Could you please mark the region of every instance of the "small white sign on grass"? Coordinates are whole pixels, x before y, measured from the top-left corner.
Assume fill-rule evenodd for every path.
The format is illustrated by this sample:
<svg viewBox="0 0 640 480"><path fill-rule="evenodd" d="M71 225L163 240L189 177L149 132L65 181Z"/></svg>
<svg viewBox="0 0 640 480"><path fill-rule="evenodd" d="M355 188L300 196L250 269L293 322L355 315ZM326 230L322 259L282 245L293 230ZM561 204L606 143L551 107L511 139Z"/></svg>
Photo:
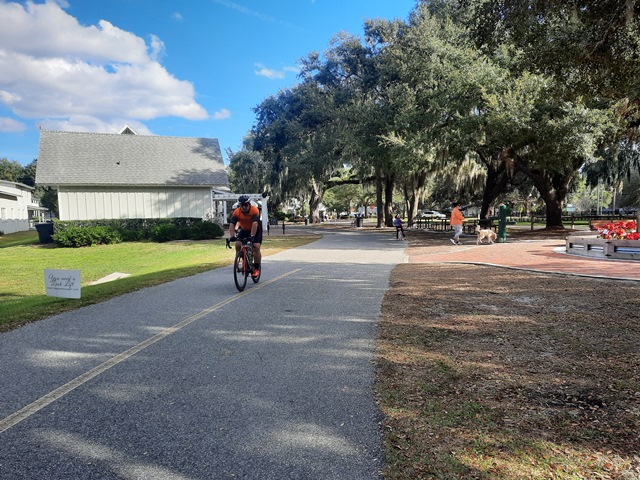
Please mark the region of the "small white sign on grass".
<svg viewBox="0 0 640 480"><path fill-rule="evenodd" d="M49 296L68 298L81 298L81 291L80 270L68 270L44 269L44 275L46 294Z"/></svg>

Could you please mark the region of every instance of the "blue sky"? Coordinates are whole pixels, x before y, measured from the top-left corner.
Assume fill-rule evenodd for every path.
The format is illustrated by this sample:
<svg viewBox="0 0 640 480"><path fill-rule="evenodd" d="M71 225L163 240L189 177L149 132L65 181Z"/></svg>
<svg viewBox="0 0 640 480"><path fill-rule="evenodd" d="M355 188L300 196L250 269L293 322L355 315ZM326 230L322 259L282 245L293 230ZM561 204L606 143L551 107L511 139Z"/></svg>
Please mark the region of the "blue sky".
<svg viewBox="0 0 640 480"><path fill-rule="evenodd" d="M364 20L372 18L406 19L416 0L96 0L0 1L0 156L26 165L38 156L39 129L115 133L126 123L140 134L218 138L222 148L237 151L255 119L253 108L270 95L297 83L297 62L311 52L326 50L333 36L342 30L361 37Z"/></svg>

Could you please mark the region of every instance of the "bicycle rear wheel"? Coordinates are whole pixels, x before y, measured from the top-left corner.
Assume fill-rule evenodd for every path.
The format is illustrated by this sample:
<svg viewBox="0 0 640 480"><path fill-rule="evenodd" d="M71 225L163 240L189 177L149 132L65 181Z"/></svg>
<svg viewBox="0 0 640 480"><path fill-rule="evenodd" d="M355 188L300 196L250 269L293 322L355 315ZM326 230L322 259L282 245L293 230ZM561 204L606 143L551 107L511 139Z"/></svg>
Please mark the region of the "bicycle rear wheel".
<svg viewBox="0 0 640 480"><path fill-rule="evenodd" d="M243 291L246 287L248 272L248 266L242 251L238 251L236 255L234 262L234 281L236 286L239 291Z"/></svg>

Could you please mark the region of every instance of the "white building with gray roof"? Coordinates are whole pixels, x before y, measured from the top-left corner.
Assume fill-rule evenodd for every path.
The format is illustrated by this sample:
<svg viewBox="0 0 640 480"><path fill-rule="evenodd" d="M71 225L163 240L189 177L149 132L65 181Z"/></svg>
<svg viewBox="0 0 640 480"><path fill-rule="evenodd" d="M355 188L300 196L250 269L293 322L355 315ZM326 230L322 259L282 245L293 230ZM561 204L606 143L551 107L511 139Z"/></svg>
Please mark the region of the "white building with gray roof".
<svg viewBox="0 0 640 480"><path fill-rule="evenodd" d="M201 218L209 211L216 212L213 195L229 192L229 183L218 140L213 138L167 137L135 134L128 126L116 134L70 132L41 130L36 176L36 184L57 188L58 193L59 219L66 220L196 217Z"/></svg>
<svg viewBox="0 0 640 480"><path fill-rule="evenodd" d="M34 221L44 221L44 212L48 209L40 207L38 199L33 196L34 188L25 184L3 180L0 180L0 234L8 234L22 231L26 231L33 227Z"/></svg>

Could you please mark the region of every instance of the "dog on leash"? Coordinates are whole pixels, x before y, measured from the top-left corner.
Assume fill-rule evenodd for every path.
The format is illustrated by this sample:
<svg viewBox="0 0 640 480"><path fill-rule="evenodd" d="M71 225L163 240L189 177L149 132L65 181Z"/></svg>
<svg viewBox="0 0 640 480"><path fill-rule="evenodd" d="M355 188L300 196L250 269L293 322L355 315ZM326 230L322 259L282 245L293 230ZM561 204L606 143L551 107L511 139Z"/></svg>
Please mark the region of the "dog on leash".
<svg viewBox="0 0 640 480"><path fill-rule="evenodd" d="M493 244L497 236L495 232L493 230L489 229L481 229L480 225L477 225L476 229L477 237L477 244L481 244L485 238L489 240L489 244Z"/></svg>

